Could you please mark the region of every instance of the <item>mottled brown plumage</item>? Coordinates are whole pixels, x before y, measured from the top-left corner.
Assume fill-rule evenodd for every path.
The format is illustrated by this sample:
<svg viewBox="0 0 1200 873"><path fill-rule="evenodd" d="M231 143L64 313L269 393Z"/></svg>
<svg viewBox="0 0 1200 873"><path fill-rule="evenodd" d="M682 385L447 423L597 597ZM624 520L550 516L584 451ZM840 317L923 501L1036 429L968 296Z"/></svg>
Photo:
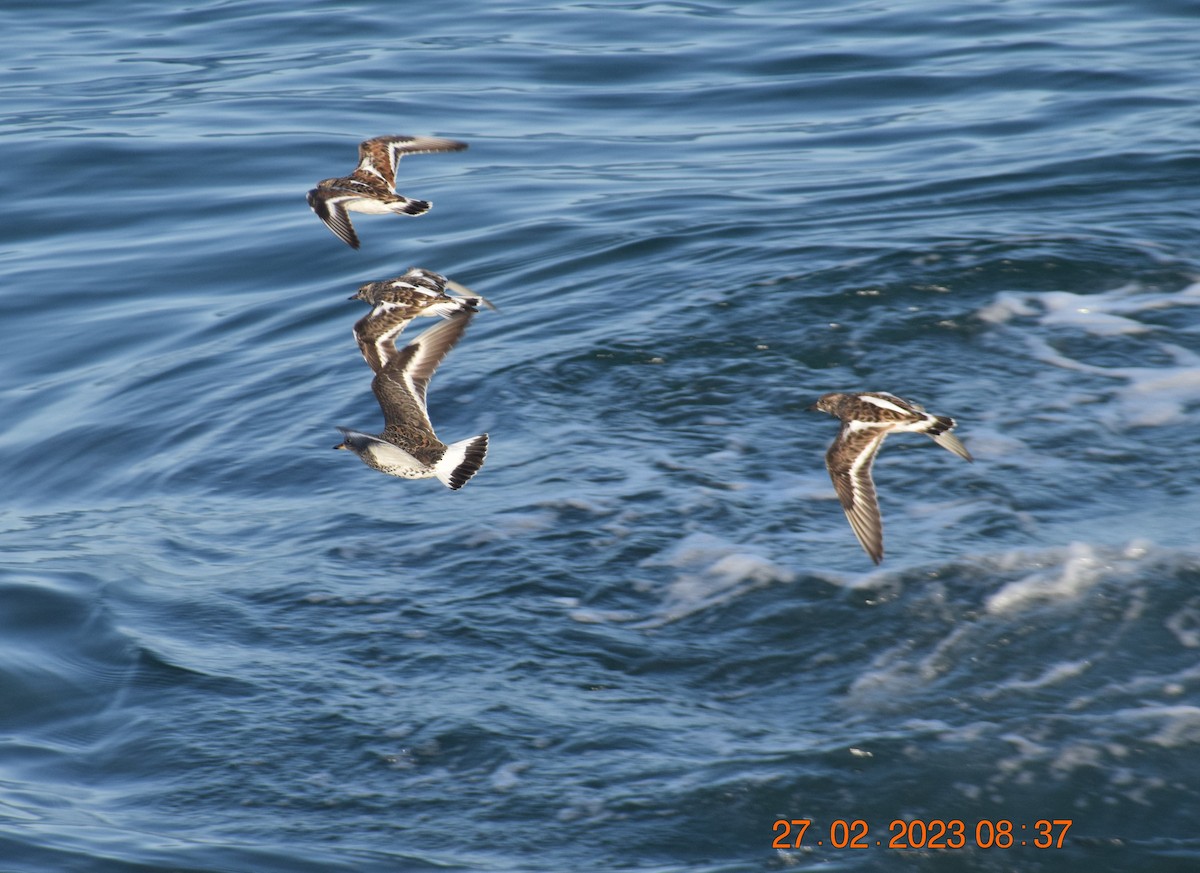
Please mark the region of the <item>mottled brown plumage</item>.
<svg viewBox="0 0 1200 873"><path fill-rule="evenodd" d="M941 446L969 461L974 460L961 442L951 432L956 423L952 418L928 414L921 406L886 392L864 392L855 394L830 393L823 396L810 408L828 413L842 420L839 434L826 453L826 465L846 516L861 545L877 565L883 558L882 522L871 472L874 459L888 433L903 431L925 433Z"/></svg>
<svg viewBox="0 0 1200 873"><path fill-rule="evenodd" d="M405 154L458 151L468 148L466 143L443 138L412 136L381 136L359 143L359 165L350 176L323 179L307 195L308 204L335 234L353 248L359 248L360 243L349 217L349 211L371 214L395 214L418 215L428 211L432 205L429 201L406 198L395 191L396 166Z"/></svg>
<svg viewBox="0 0 1200 873"><path fill-rule="evenodd" d="M420 335L402 349L396 350L392 342L403 326L381 329L372 341L381 364L372 383L372 389L384 415L385 427L381 434L371 435L343 428L344 441L333 448L353 450L364 463L381 472L405 478L437 477L452 489L461 488L482 466L487 451L488 435L484 434L448 445L439 440L428 417L426 398L429 383L439 364L461 338L473 316L473 310L453 315ZM360 342L360 347L368 340L364 337Z"/></svg>
<svg viewBox="0 0 1200 873"><path fill-rule="evenodd" d="M410 321L417 317L449 317L460 312L475 312L480 303L494 309L483 297L435 272L413 267L401 276L393 279L366 283L351 298L372 304L372 310L354 325L354 335L365 360L374 372L379 372L388 358L396 353L394 342ZM447 288L455 293L448 295Z"/></svg>

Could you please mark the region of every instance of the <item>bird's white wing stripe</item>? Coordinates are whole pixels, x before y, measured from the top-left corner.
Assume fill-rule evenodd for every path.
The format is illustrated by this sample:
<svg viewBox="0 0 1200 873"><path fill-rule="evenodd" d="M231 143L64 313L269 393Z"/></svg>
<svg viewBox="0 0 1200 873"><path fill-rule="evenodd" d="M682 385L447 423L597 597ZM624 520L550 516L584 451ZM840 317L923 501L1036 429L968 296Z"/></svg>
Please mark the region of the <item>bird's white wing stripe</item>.
<svg viewBox="0 0 1200 873"><path fill-rule="evenodd" d="M867 394L862 394L859 399L883 409L903 414L911 414L913 411L910 407L899 405L884 397ZM895 400L901 400L897 396Z"/></svg>
<svg viewBox="0 0 1200 873"><path fill-rule="evenodd" d="M848 432L873 431L878 431L884 429L890 429L895 426L895 422L871 422L854 419L851 419L845 422L845 426Z"/></svg>

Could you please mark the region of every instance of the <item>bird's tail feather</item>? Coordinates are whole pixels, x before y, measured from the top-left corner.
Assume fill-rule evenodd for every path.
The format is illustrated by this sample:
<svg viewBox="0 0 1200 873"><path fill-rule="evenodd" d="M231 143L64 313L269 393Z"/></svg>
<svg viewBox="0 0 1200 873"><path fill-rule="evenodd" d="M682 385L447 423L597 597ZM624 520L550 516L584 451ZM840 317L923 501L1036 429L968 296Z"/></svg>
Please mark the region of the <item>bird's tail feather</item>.
<svg viewBox="0 0 1200 873"><path fill-rule="evenodd" d="M428 212L432 205L429 201L415 199L403 198L391 207L391 211L401 214L408 215L420 215Z"/></svg>
<svg viewBox="0 0 1200 873"><path fill-rule="evenodd" d="M478 297L448 297L447 299L427 306L420 314L426 316L439 316L443 318L449 318L461 312L478 312L478 303L483 299Z"/></svg>
<svg viewBox="0 0 1200 873"><path fill-rule="evenodd" d="M488 436L486 433L450 444L441 458L435 466L434 472L438 479L451 489L457 490L467 483L483 465L488 446Z"/></svg>
<svg viewBox="0 0 1200 873"><path fill-rule="evenodd" d="M937 424L929 428L926 432L937 444L968 461L973 461L973 458L958 437L951 432L956 423L954 419L944 416L934 416Z"/></svg>
<svg viewBox="0 0 1200 873"><path fill-rule="evenodd" d="M444 286L456 294L474 301L473 305L477 306L480 302L489 309L493 311L497 311L497 307L486 298L463 285L453 280L447 279Z"/></svg>

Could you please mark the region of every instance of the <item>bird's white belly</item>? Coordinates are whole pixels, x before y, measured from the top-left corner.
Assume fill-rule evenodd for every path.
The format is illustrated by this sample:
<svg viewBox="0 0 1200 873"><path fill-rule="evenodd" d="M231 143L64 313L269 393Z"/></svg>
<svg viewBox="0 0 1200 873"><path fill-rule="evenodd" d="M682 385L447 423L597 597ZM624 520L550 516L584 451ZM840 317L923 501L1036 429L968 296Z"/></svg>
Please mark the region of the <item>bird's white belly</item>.
<svg viewBox="0 0 1200 873"><path fill-rule="evenodd" d="M395 446L384 442L371 443L366 452L380 471L398 477L415 479L432 477L434 473L432 468L422 463L410 454Z"/></svg>
<svg viewBox="0 0 1200 873"><path fill-rule="evenodd" d="M395 204L384 203L377 199L365 198L348 199L342 204L347 210L367 214L380 215L392 213L395 209Z"/></svg>

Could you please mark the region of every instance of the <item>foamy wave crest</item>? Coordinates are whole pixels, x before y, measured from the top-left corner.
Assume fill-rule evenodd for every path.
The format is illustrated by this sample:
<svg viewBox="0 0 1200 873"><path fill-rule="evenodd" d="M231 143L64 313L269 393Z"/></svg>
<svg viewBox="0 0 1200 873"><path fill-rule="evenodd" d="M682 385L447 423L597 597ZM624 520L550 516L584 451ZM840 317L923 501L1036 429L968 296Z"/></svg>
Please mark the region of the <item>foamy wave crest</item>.
<svg viewBox="0 0 1200 873"><path fill-rule="evenodd" d="M1035 604L1077 600L1084 596L1102 581L1111 580L1115 574L1135 575L1150 549L1149 543L1133 542L1117 554L1081 543L1071 543L1061 561L1050 567L1040 568L1021 578L1007 583L987 598L985 605L988 613L994 615L1013 615Z"/></svg>
<svg viewBox="0 0 1200 873"><path fill-rule="evenodd" d="M1200 355L1172 343L1153 340L1157 326L1138 317L1150 312L1200 305L1200 281L1175 292L1151 292L1134 282L1109 291L1083 295L1063 291L1019 293L1004 292L976 313L978 318L993 325L1017 328L1031 324L1056 331L1107 338L1125 338L1138 345L1130 347L1129 356L1144 360L1164 359L1163 364L1142 366L1108 366L1092 364L1061 352L1052 341L1025 329L1020 336L1036 359L1061 369L1105 377L1124 383L1113 389L1118 408L1104 413L1105 423L1115 427L1153 427L1184 421L1186 408L1200 403Z"/></svg>
<svg viewBox="0 0 1200 873"><path fill-rule="evenodd" d="M669 578L663 589L658 583L647 583L660 594L662 599L651 615L638 623L642 626L660 626L727 602L753 590L777 583L790 583L796 579L795 573L748 548L709 534L696 532L688 535L673 546L642 562L642 567L649 570L666 570ZM600 613L590 610L574 610L571 614L576 621L585 622L621 620L630 621L636 618L631 612Z"/></svg>

